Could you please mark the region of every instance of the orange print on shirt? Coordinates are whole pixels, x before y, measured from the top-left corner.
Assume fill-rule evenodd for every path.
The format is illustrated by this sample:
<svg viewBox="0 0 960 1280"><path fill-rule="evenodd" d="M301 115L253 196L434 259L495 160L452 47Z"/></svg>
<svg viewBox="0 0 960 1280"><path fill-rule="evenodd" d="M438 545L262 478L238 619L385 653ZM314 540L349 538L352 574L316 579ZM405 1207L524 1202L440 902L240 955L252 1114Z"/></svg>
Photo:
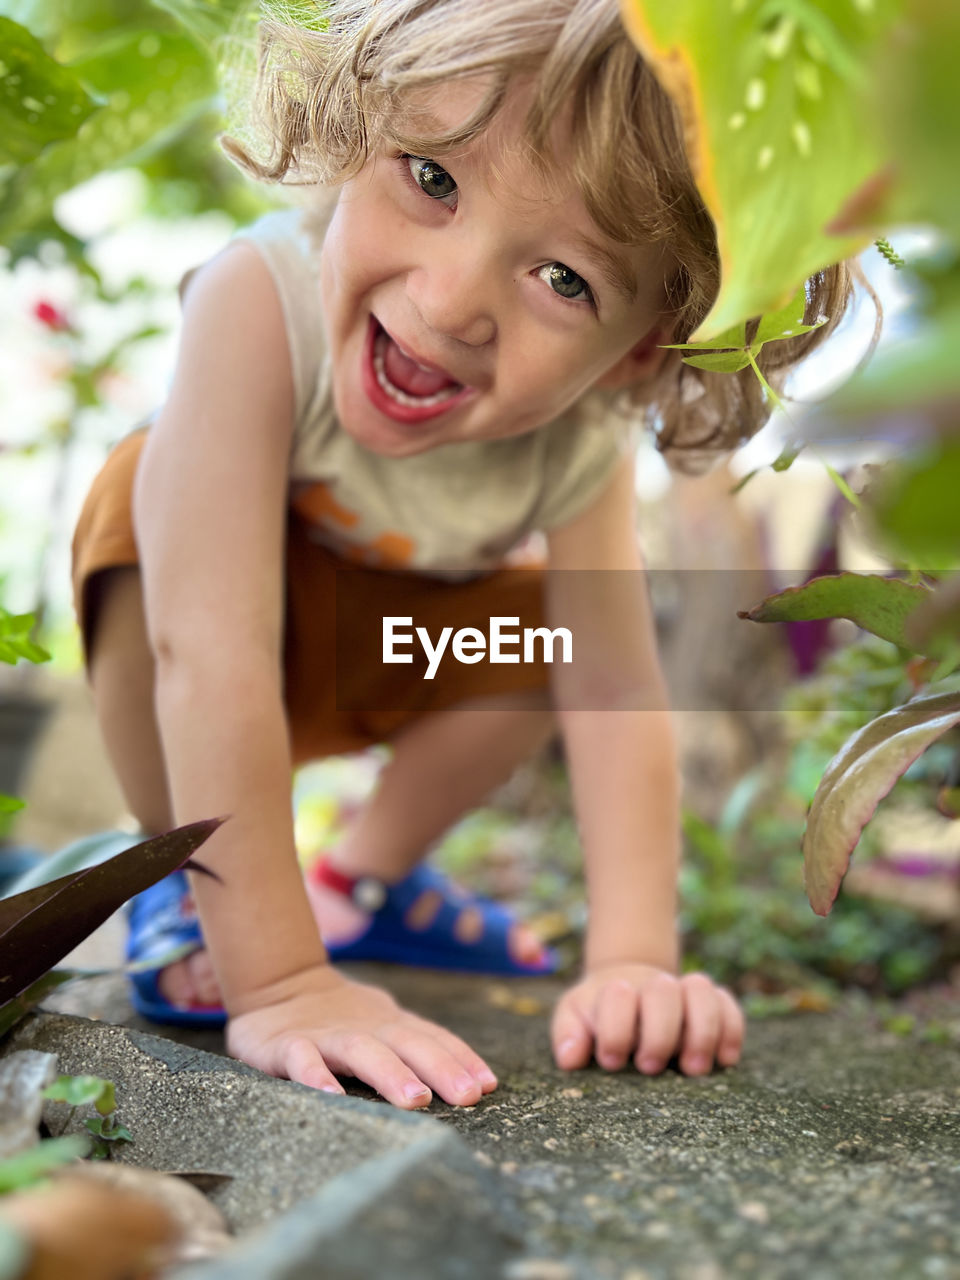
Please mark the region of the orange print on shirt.
<svg viewBox="0 0 960 1280"><path fill-rule="evenodd" d="M408 536L388 530L369 543L356 543L344 544L343 555L352 562L380 568L403 568L411 563L415 550L415 544Z"/></svg>
<svg viewBox="0 0 960 1280"><path fill-rule="evenodd" d="M293 500L292 505L297 512L308 520L328 527L332 525L350 529L359 522L360 517L356 512L344 507L338 502L325 484L317 483L297 495Z"/></svg>
<svg viewBox="0 0 960 1280"><path fill-rule="evenodd" d="M416 548L415 542L406 535L395 531L386 531L369 541L352 540L348 541L338 539L338 552L349 562L377 568L402 568L411 564ZM347 529L354 529L360 522L360 515L339 503L325 484L317 482L295 496L292 501L293 508L307 520L324 528L336 535Z"/></svg>

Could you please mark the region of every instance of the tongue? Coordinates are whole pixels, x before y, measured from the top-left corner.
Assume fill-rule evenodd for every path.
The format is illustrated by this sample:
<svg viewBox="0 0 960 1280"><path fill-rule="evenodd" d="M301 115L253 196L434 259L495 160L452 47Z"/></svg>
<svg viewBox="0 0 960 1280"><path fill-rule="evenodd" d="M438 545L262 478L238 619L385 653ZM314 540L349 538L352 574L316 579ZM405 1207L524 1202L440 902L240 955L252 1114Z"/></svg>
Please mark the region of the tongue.
<svg viewBox="0 0 960 1280"><path fill-rule="evenodd" d="M404 355L391 338L387 337L384 359L385 372L392 384L409 395L426 397L434 394L445 388L460 385L442 373L423 370L418 364Z"/></svg>

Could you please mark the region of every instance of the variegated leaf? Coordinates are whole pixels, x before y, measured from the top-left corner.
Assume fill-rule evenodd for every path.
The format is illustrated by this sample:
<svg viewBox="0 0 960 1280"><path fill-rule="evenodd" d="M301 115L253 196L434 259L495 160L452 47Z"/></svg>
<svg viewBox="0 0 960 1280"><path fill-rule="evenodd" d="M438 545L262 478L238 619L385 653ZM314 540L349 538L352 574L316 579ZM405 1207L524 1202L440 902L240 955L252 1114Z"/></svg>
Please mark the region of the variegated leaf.
<svg viewBox="0 0 960 1280"><path fill-rule="evenodd" d="M815 913L828 915L862 830L880 803L912 763L936 740L960 722L960 690L953 681L949 690L922 695L870 722L851 737L826 769L810 808L803 843L805 889Z"/></svg>

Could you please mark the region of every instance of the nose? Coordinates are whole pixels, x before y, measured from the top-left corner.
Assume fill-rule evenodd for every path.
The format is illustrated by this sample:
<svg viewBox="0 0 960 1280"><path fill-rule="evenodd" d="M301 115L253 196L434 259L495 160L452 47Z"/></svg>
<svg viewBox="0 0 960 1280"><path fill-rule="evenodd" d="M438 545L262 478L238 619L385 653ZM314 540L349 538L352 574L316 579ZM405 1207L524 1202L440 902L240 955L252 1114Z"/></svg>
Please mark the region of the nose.
<svg viewBox="0 0 960 1280"><path fill-rule="evenodd" d="M437 334L473 347L483 347L494 339L497 333L496 304L496 266L480 246L465 244L462 238L450 237L450 242L439 249L435 238L428 255L407 275L407 295L426 326Z"/></svg>

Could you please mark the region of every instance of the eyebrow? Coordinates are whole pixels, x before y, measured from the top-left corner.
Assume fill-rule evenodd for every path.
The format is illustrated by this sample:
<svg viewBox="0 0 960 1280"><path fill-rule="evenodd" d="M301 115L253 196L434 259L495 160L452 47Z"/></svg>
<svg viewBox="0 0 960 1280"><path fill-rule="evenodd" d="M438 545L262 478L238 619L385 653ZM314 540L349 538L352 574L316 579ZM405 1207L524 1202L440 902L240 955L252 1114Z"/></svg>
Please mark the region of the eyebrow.
<svg viewBox="0 0 960 1280"><path fill-rule="evenodd" d="M635 303L638 293L638 284L632 267L626 259L588 236L576 233L571 239L577 248L593 261L609 284L630 304Z"/></svg>

